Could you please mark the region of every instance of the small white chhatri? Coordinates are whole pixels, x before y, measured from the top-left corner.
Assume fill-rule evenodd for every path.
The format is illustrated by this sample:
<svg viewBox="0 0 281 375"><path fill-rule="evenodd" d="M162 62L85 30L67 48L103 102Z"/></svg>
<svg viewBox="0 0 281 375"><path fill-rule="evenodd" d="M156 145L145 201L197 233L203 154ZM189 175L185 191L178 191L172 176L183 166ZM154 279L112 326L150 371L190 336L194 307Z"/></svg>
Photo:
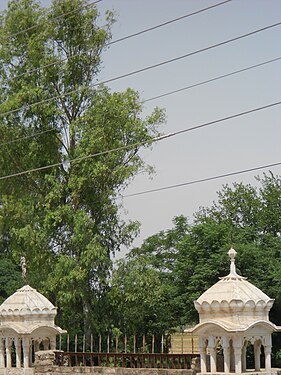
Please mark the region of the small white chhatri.
<svg viewBox="0 0 281 375"><path fill-rule="evenodd" d="M0 368L8 368L12 367L12 348L14 347L16 358L16 367L22 367L27 368L31 366L31 360L30 353L32 352L31 348L33 347L35 352L39 350L41 344L45 351L49 349L55 350L56 346L56 335L67 332L55 325L54 320L57 313L57 310L49 300L29 285L26 285L18 290L4 301L0 307Z"/></svg>
<svg viewBox="0 0 281 375"><path fill-rule="evenodd" d="M269 321L269 313L274 301L259 289L249 282L243 277L236 273L235 258L237 253L232 247L228 252L231 261L230 266L230 272L227 276L223 277L214 285L206 291L194 302L195 307L199 314L199 323L194 328L187 330L198 335L199 339L200 360L201 366L201 373L207 373L207 353L210 353L210 367L208 372L217 373L217 348L221 347L223 354L223 371L226 373L234 372L240 374L246 371L246 349L249 342L253 344L254 348L254 354L255 372L260 372L260 365L261 345L264 349L265 361L265 370L267 374L271 374L271 336L272 332L281 330L281 327L278 327Z"/></svg>

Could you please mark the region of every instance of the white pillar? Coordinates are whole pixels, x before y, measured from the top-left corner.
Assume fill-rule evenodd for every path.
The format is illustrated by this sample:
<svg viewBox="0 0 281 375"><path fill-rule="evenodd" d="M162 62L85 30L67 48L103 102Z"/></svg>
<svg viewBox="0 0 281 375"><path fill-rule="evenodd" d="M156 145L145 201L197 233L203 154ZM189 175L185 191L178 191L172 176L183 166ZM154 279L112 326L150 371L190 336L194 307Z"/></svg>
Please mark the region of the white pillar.
<svg viewBox="0 0 281 375"><path fill-rule="evenodd" d="M11 368L12 366L11 348L12 341L11 338L6 337L5 341L6 353L6 366L7 368Z"/></svg>
<svg viewBox="0 0 281 375"><path fill-rule="evenodd" d="M260 371L260 360L261 348L261 344L260 340L254 342L254 357L255 367L255 371Z"/></svg>
<svg viewBox="0 0 281 375"><path fill-rule="evenodd" d="M246 353L247 345L247 341L245 341L243 346L242 349L242 372L246 372Z"/></svg>
<svg viewBox="0 0 281 375"><path fill-rule="evenodd" d="M50 336L50 349L52 350L56 350L56 336L52 336L51 338Z"/></svg>
<svg viewBox="0 0 281 375"><path fill-rule="evenodd" d="M49 350L49 340L50 339L46 338L41 342L43 342L43 346L44 350Z"/></svg>
<svg viewBox="0 0 281 375"><path fill-rule="evenodd" d="M271 345L266 345L265 347L264 345L265 362L265 370L267 374L270 374L271 372Z"/></svg>
<svg viewBox="0 0 281 375"><path fill-rule="evenodd" d="M16 366L17 368L21 368L21 339L18 337L17 336L14 340L16 355Z"/></svg>
<svg viewBox="0 0 281 375"><path fill-rule="evenodd" d="M210 336L208 340L208 348L210 352L210 369L211 373L213 373L217 372L216 369L216 341L214 337L212 336Z"/></svg>
<svg viewBox="0 0 281 375"><path fill-rule="evenodd" d="M32 367L32 363L33 349L34 340L32 339L30 339L29 348L29 367Z"/></svg>
<svg viewBox="0 0 281 375"><path fill-rule="evenodd" d="M221 343L223 351L224 361L224 372L226 373L230 373L230 347L229 338L225 336L221 338Z"/></svg>
<svg viewBox="0 0 281 375"><path fill-rule="evenodd" d="M0 339L0 368L4 368L5 366L5 355L4 342L2 336Z"/></svg>
<svg viewBox="0 0 281 375"><path fill-rule="evenodd" d="M29 368L29 360L30 346L30 342L29 337L25 336L24 336L22 340L23 354L23 367L25 368Z"/></svg>
<svg viewBox="0 0 281 375"><path fill-rule="evenodd" d="M264 339L264 346L265 364L265 370L267 374L270 374L271 372L271 357L272 341L271 334L268 334Z"/></svg>
<svg viewBox="0 0 281 375"><path fill-rule="evenodd" d="M242 363L241 358L243 341L241 337L238 337L233 340L234 353L235 365L235 373L237 374L241 374L242 372Z"/></svg>
<svg viewBox="0 0 281 375"><path fill-rule="evenodd" d="M205 373L207 372L206 355L206 339L202 337L200 337L199 340L199 344L200 362L200 369L201 373Z"/></svg>
<svg viewBox="0 0 281 375"><path fill-rule="evenodd" d="M237 374L241 374L242 372L241 355L241 348L236 348L238 347L234 348L235 364L235 373Z"/></svg>

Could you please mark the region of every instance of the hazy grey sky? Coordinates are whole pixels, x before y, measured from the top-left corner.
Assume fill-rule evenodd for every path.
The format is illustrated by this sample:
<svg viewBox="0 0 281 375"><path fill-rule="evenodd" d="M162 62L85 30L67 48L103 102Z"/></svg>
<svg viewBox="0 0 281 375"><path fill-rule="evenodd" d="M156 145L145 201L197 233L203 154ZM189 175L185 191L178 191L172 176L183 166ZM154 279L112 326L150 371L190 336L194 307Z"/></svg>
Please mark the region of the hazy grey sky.
<svg viewBox="0 0 281 375"><path fill-rule="evenodd" d="M194 131L162 141L143 153L144 160L155 167L156 173L152 180L142 175L138 176L123 194L130 194L278 162L281 162L281 105ZM104 55L103 66L99 79L104 80L136 70L204 48L281 21L281 0L234 0L228 3L142 35L113 45ZM161 129L163 133L170 133L251 109L273 103L281 100L281 60L266 65L150 102L145 104L144 114L148 114L155 106L166 108L167 124ZM115 82L110 85L113 90L121 91L129 87L138 90L145 99L203 81L281 56L281 25L245 38ZM127 212L126 219L139 220L142 224L140 236L134 243L138 246L144 238L163 229L171 228L173 217L183 214L190 218L202 206L209 206L216 197L216 192L226 183L241 182L255 184L254 176L263 174L264 170L189 186L132 197L123 198L123 203ZM104 0L97 5L102 15L106 9L115 9L117 16L117 21L113 28L113 39L117 39L220 2L219 0ZM1 11L7 6L7 0L0 0ZM277 174L281 173L281 166L270 169ZM47 7L51 1L45 0L40 3Z"/></svg>

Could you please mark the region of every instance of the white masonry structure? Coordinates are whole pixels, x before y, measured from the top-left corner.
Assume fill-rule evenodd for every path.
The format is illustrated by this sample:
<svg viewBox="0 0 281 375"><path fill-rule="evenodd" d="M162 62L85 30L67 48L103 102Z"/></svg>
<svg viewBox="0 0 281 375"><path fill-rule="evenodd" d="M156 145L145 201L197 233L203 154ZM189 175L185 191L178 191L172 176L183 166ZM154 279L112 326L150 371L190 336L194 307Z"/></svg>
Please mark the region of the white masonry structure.
<svg viewBox="0 0 281 375"><path fill-rule="evenodd" d="M56 350L56 335L67 332L55 325L54 320L57 313L57 310L49 300L27 284L4 301L0 307L0 374L3 368L9 369L13 366L20 368L22 367L26 369L32 366L32 357L36 351L40 349L49 350L47 349ZM15 363L12 363L12 352L15 352Z"/></svg>
<svg viewBox="0 0 281 375"><path fill-rule="evenodd" d="M194 302L195 307L199 314L199 323L192 329L186 330L199 336L200 361L202 374L218 373L217 366L217 352L219 347L223 354L223 369L224 373L231 373L240 374L246 371L246 349L249 342L253 344L254 352L254 356L255 372L261 372L261 345L264 349L265 365L265 370L263 374L271 374L271 350L272 346L271 337L272 332L277 331L281 331L281 327L278 327L269 321L269 313L274 301L259 289L247 281L245 277L240 276L236 273L235 262L236 250L230 249L228 253L231 260L230 271L229 275L223 277L214 285L206 291ZM207 353L210 357L210 365L207 366Z"/></svg>

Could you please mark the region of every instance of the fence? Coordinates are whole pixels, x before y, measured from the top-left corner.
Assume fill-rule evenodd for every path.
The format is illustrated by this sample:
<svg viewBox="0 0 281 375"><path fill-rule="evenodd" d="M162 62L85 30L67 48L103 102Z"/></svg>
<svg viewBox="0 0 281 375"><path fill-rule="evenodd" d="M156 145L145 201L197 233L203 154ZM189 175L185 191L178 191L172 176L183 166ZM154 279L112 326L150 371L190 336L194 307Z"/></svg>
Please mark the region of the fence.
<svg viewBox="0 0 281 375"><path fill-rule="evenodd" d="M191 369L192 359L198 356L195 354L170 354L132 353L96 353L74 352L56 352L56 366L97 366L112 367L135 368L154 368L177 369Z"/></svg>
<svg viewBox="0 0 281 375"><path fill-rule="evenodd" d="M132 354L141 353L167 353L170 351L171 343L171 337L169 334L157 335L145 335L139 336L133 335L129 336L125 335L115 335L111 333L100 335L85 335L81 336L77 335L72 336L68 335L60 335L57 344L57 348L66 352L78 353L84 353L88 352L95 353L134 353Z"/></svg>

